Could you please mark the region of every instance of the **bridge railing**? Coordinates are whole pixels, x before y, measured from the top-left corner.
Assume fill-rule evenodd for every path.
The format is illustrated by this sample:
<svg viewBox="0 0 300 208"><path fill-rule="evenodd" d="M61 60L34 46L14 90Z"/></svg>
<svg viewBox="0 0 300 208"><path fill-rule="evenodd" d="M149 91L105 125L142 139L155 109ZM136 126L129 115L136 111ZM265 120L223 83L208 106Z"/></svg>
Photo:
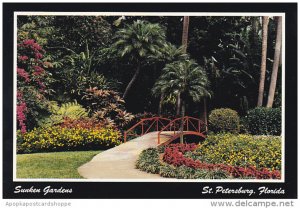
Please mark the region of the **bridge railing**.
<svg viewBox="0 0 300 208"><path fill-rule="evenodd" d="M152 117L150 118L145 118L141 119L141 120L126 131L124 133L124 142L126 142L128 138L128 136L141 136L151 131L151 130L158 131L163 128L165 129L165 128L171 121L172 120L167 118L161 117Z"/></svg>
<svg viewBox="0 0 300 208"><path fill-rule="evenodd" d="M172 120L169 124L162 128L158 133L158 144L160 144L160 139L163 134L161 133L164 131L170 131L172 132L171 135L173 134L174 135L178 134L181 130L181 124L183 119L183 122L182 131L192 131L204 134L207 132L207 125L201 120L200 119L188 116L185 116L185 117ZM167 135L170 136L170 134Z"/></svg>

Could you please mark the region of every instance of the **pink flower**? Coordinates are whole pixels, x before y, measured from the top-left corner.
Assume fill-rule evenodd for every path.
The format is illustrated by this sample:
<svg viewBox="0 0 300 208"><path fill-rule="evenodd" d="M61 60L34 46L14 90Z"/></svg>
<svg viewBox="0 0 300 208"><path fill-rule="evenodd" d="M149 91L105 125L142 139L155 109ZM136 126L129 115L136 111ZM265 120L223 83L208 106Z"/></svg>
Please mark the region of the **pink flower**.
<svg viewBox="0 0 300 208"><path fill-rule="evenodd" d="M25 70L21 68L17 68L17 74L21 77L25 79L25 82L29 82L30 81L29 76L29 75Z"/></svg>
<svg viewBox="0 0 300 208"><path fill-rule="evenodd" d="M27 39L23 41L23 44L26 45L30 45L34 44L35 41L32 39Z"/></svg>
<svg viewBox="0 0 300 208"><path fill-rule="evenodd" d="M28 56L19 56L19 60L23 61L28 60Z"/></svg>
<svg viewBox="0 0 300 208"><path fill-rule="evenodd" d="M40 53L35 53L35 57L36 59L40 59L44 56Z"/></svg>
<svg viewBox="0 0 300 208"><path fill-rule="evenodd" d="M26 118L25 113L27 111L27 107L25 102L22 101L18 106L17 104L17 119L19 123L19 125L21 128L21 132L22 134L26 133L26 127L25 122Z"/></svg>
<svg viewBox="0 0 300 208"><path fill-rule="evenodd" d="M35 67L34 65L35 72L33 74L36 76L38 76L44 73L46 71L41 67L36 65Z"/></svg>

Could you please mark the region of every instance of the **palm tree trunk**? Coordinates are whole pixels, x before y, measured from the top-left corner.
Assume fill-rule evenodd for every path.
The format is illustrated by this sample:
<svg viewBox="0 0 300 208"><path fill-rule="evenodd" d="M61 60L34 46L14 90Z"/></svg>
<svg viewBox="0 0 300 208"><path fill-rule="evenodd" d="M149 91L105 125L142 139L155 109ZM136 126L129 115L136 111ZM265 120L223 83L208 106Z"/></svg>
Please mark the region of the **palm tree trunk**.
<svg viewBox="0 0 300 208"><path fill-rule="evenodd" d="M280 60L280 54L282 38L282 17L278 17L277 20L277 33L276 37L275 50L273 66L272 72L270 85L269 92L268 96L267 107L271 108L273 104L274 100L275 91L276 87L277 77Z"/></svg>
<svg viewBox="0 0 300 208"><path fill-rule="evenodd" d="M266 70L266 65L267 51L267 47L268 29L269 16L264 16L263 19L263 28L262 43L262 47L261 64L261 70L259 87L258 98L257 106L260 107L262 106L263 102L264 87Z"/></svg>
<svg viewBox="0 0 300 208"><path fill-rule="evenodd" d="M162 106L164 98L164 93L162 93L160 99L158 111L158 115L161 115L162 110Z"/></svg>
<svg viewBox="0 0 300 208"><path fill-rule="evenodd" d="M182 39L182 43L184 52L188 51L187 50L188 41L188 37L189 21L189 16L184 16L183 23L183 28Z"/></svg>
<svg viewBox="0 0 300 208"><path fill-rule="evenodd" d="M176 116L179 116L180 115L181 105L181 96L180 92L177 96L176 103Z"/></svg>
<svg viewBox="0 0 300 208"><path fill-rule="evenodd" d="M140 63L138 63L137 66L137 68L134 75L131 80L127 86L123 95L123 99L125 99L127 97L128 93L131 88L133 84L136 80L140 72Z"/></svg>
<svg viewBox="0 0 300 208"><path fill-rule="evenodd" d="M189 21L189 16L184 16L183 22L183 26L182 39L183 50L186 54L188 42L188 37ZM177 97L176 103L177 101L176 115L178 116L180 115L181 103L181 97L180 92Z"/></svg>
<svg viewBox="0 0 300 208"><path fill-rule="evenodd" d="M203 112L204 122L207 127L207 105L206 98L204 98L203 101Z"/></svg>
<svg viewBox="0 0 300 208"><path fill-rule="evenodd" d="M181 120L180 135L180 143L183 144L183 137L184 123L185 109L185 102L182 98L182 105L181 116Z"/></svg>

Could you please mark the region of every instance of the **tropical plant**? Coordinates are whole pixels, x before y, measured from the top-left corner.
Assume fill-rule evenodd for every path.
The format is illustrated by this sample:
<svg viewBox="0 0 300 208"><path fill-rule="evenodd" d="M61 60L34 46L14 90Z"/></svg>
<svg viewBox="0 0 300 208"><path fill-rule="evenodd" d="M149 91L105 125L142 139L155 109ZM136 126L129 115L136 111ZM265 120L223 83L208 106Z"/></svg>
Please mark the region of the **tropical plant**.
<svg viewBox="0 0 300 208"><path fill-rule="evenodd" d="M106 125L113 127L117 127L123 129L134 117L133 115L125 110L124 101L117 92L110 90L99 90L96 88L88 88L82 98L82 100L90 111L91 116L96 119L100 122Z"/></svg>
<svg viewBox="0 0 300 208"><path fill-rule="evenodd" d="M165 46L166 42L165 37L165 32L159 24L155 24L149 23L145 21L138 20L129 25L124 28L117 31L114 39L117 41L113 44L113 48L119 53L120 57L129 57L129 60L134 63L136 68L133 76L127 86L125 90L123 95L123 99L125 99L134 83L137 79L139 75L143 65L149 63L149 58L154 57L160 56L162 54L161 49Z"/></svg>
<svg viewBox="0 0 300 208"><path fill-rule="evenodd" d="M40 120L39 122L39 126L45 127L49 127L55 125L63 123L66 118L72 119L74 120L82 118L88 118L88 111L75 101L73 102L65 103L60 106L54 101L53 100L49 106L49 111L51 114L50 116Z"/></svg>
<svg viewBox="0 0 300 208"><path fill-rule="evenodd" d="M185 115L185 102L189 99L195 102L199 102L203 97L210 96L208 89L208 85L209 85L207 77L205 72L195 61L191 60L185 60L183 61L177 61L167 65L163 70L162 74L157 81L154 86L152 90L154 95L159 95L163 94L168 95L174 94L175 96L180 95L180 98L182 105L181 113L182 119ZM183 137L181 134L181 144L183 141ZM183 118L181 128L183 130Z"/></svg>

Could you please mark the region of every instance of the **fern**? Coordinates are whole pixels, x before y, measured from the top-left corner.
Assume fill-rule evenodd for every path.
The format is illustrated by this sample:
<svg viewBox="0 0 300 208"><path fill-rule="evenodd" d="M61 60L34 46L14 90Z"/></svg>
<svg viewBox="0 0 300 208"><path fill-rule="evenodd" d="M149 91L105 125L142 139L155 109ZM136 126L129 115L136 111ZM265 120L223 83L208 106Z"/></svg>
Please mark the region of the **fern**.
<svg viewBox="0 0 300 208"><path fill-rule="evenodd" d="M55 102L52 102L50 106L49 105L49 110L52 114L48 117L43 119L39 122L39 126L46 127L47 127L59 124L63 122L65 118L75 119L86 118L88 117L88 111L75 101L73 102L65 103L60 106Z"/></svg>

